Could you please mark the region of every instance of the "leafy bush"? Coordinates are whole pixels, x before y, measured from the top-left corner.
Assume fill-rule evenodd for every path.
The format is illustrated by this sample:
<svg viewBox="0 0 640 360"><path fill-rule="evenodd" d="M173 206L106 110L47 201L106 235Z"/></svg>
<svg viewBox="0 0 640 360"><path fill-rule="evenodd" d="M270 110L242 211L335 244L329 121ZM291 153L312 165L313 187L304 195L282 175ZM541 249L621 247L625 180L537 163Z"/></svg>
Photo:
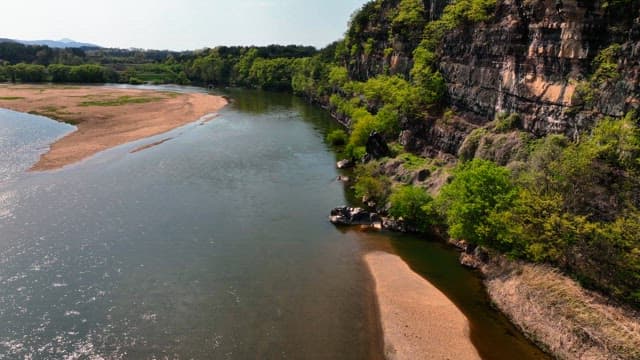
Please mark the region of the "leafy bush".
<svg viewBox="0 0 640 360"><path fill-rule="evenodd" d="M496 115L494 130L497 132L506 132L518 128L520 125L520 116L516 113L510 113L512 114L505 113L501 113Z"/></svg>
<svg viewBox="0 0 640 360"><path fill-rule="evenodd" d="M508 170L489 161L475 159L469 162L460 164L454 171L454 179L442 188L438 201L439 205L445 216L449 229L449 235L453 238L464 239L473 243L491 246L495 245L494 240L497 236L496 230L488 220L491 213L505 210L511 206L517 194L517 190L510 180L510 174Z"/></svg>
<svg viewBox="0 0 640 360"><path fill-rule="evenodd" d="M474 158L477 151L479 145L483 137L487 135L487 130L484 128L479 128L473 130L465 139L460 148L458 154L461 160L465 161L470 160Z"/></svg>
<svg viewBox="0 0 640 360"><path fill-rule="evenodd" d="M433 206L433 198L422 188L414 186L403 186L393 191L390 197L391 206L389 211L392 216L396 218L402 218L407 224L415 227L421 231L425 231L434 223L437 216Z"/></svg>
<svg viewBox="0 0 640 360"><path fill-rule="evenodd" d="M328 142L334 146L342 146L346 144L348 139L348 136L345 131L340 129L336 129L328 134L326 138L327 142Z"/></svg>
<svg viewBox="0 0 640 360"><path fill-rule="evenodd" d="M618 59L622 50L621 45L615 43L600 51L594 60L594 66L596 69L592 77L592 82L599 84L604 82L618 79L621 75L618 70Z"/></svg>
<svg viewBox="0 0 640 360"><path fill-rule="evenodd" d="M607 117L599 121L598 125L594 129L590 138L586 144L596 148L598 158L612 165L625 169L640 169L640 130L636 124L634 117L635 113L631 112L621 119L616 119Z"/></svg>
<svg viewBox="0 0 640 360"><path fill-rule="evenodd" d="M368 198L380 204L385 202L390 192L390 181L385 177L376 177L368 175L362 175L357 177L356 183L354 188L356 196L359 198Z"/></svg>

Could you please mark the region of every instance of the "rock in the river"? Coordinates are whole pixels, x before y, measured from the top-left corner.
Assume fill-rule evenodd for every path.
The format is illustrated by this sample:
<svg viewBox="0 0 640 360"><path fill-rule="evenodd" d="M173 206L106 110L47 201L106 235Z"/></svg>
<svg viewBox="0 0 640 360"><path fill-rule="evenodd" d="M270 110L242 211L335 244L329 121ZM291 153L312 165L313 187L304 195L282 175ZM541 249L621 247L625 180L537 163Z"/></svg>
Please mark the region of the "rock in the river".
<svg viewBox="0 0 640 360"><path fill-rule="evenodd" d="M351 160L347 159L342 159L344 160L338 161L336 165L338 169L343 169L350 168L354 166L354 164Z"/></svg>
<svg viewBox="0 0 640 360"><path fill-rule="evenodd" d="M478 269L482 266L482 262L477 258L471 254L463 253L460 256L460 263L464 266L474 269Z"/></svg>
<svg viewBox="0 0 640 360"><path fill-rule="evenodd" d="M489 263L489 254L484 248L472 244L468 244L465 249L465 250L460 256L460 262L461 264L470 268L477 269L481 268L485 264Z"/></svg>
<svg viewBox="0 0 640 360"><path fill-rule="evenodd" d="M355 208L344 206L332 209L329 221L335 225L367 225L372 226L381 225L382 221L381 217L376 213L367 211L361 208Z"/></svg>
<svg viewBox="0 0 640 360"><path fill-rule="evenodd" d="M339 175L336 179L336 181L340 182L344 182L346 183L350 182L350 178L347 176Z"/></svg>

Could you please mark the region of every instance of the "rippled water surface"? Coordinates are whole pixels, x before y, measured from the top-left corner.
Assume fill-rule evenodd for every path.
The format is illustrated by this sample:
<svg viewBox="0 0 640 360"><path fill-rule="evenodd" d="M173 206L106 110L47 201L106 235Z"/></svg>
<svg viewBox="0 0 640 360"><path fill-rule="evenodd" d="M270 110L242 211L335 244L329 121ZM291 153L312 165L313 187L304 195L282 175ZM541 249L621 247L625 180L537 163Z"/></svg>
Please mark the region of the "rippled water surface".
<svg viewBox="0 0 640 360"><path fill-rule="evenodd" d="M58 138L74 130L73 126L68 125L51 120L44 117L16 112L0 108L0 183L8 181L18 176L36 162L41 154L47 151L49 144Z"/></svg>
<svg viewBox="0 0 640 360"><path fill-rule="evenodd" d="M192 124L171 132L169 142L131 155L128 150L154 141L148 140L122 146L64 170L37 174L16 174L29 167L46 144L69 129L51 121L30 126L20 122L37 120L11 112L2 111L2 176L14 179L0 183L0 357L44 359L91 355L113 358L347 358L364 359L379 351L373 303L361 300L371 297L367 274L360 260L357 236L340 233L326 221L327 208L344 202L342 185L335 182L334 157L322 141L326 127L333 126L325 114L289 96L248 92L235 95L237 102L221 112L221 116L203 125Z"/></svg>

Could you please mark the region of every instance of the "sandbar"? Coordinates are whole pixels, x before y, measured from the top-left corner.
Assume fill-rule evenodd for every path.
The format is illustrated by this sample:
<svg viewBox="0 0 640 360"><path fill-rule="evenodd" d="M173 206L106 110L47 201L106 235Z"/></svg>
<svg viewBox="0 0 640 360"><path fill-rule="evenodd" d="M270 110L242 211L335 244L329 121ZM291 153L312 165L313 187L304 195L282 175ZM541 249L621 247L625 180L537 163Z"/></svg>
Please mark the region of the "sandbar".
<svg viewBox="0 0 640 360"><path fill-rule="evenodd" d="M365 260L374 279L383 332L385 358L394 360L411 359L433 359L480 360L480 356L470 340L470 333L468 320L450 300L432 284L411 270L407 264L398 256L378 251L366 254Z"/></svg>
<svg viewBox="0 0 640 360"><path fill-rule="evenodd" d="M104 150L133 141L160 134L195 121L206 115L215 113L228 103L223 97L200 93L190 93L186 94L152 90L122 89L103 86L14 85L0 85L0 107L16 111L41 115L77 126L77 130L53 143L50 148L30 170L35 171L53 170L78 162Z"/></svg>

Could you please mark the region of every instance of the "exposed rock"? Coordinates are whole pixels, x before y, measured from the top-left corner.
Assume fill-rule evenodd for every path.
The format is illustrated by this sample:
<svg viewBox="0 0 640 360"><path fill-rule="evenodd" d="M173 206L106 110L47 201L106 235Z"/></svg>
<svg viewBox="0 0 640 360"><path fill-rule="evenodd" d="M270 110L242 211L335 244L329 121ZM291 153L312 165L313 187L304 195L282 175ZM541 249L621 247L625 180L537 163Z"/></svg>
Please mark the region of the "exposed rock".
<svg viewBox="0 0 640 360"><path fill-rule="evenodd" d="M351 181L350 177L342 175L339 175L336 179L336 181L340 182L344 182L347 183Z"/></svg>
<svg viewBox="0 0 640 360"><path fill-rule="evenodd" d="M370 134L366 144L366 150L367 154L371 156L374 159L381 159L379 158L390 156L390 151L388 146L384 138L377 132L375 131Z"/></svg>
<svg viewBox="0 0 640 360"><path fill-rule="evenodd" d="M469 243L464 240L457 240L449 239L448 242L462 251L459 261L463 265L467 267L475 269L479 269L485 264L489 263L490 257L488 251L480 246L473 244Z"/></svg>
<svg viewBox="0 0 640 360"><path fill-rule="evenodd" d="M417 179L419 182L423 182L427 180L431 174L431 172L427 169L423 169L419 171L417 175Z"/></svg>
<svg viewBox="0 0 640 360"><path fill-rule="evenodd" d="M519 113L522 117L522 127L535 134L564 133L571 136L591 125L596 118L605 115L621 116L638 105L638 81L640 76L637 53L639 40L632 28L626 32L619 29L630 29L629 21L639 14L624 14L620 16L603 11L597 2L565 0L562 15L547 1L529 1L503 0L498 2L494 20L486 24L469 24L448 34L443 42L440 69L447 81L448 94L454 106L485 118L484 123L492 120L497 113ZM573 96L576 90L576 83L587 78L593 69L591 65L599 51L615 42L623 43L619 70L621 74L620 79L599 89L601 96L594 100L593 108L577 114Z"/></svg>
<svg viewBox="0 0 640 360"><path fill-rule="evenodd" d="M346 159L344 159L337 162L336 167L339 169L345 169L353 167L355 165L352 160Z"/></svg>
<svg viewBox="0 0 640 360"><path fill-rule="evenodd" d="M382 218L376 213L367 211L361 208L355 208L344 206L332 209L329 219L329 221L335 225L341 225L345 226L354 225L364 225L375 226L376 224L381 226L382 222Z"/></svg>
<svg viewBox="0 0 640 360"><path fill-rule="evenodd" d="M448 104L457 115L443 122L436 113L424 119L402 119L399 141L409 151L426 156L457 153L465 138L471 131L490 122L500 113L515 113L521 116L520 128L536 136L559 132L574 137L604 115L620 117L631 110L640 108L640 21L637 2L633 1L616 11L603 10L602 1L564 0L561 15L556 9L552 0L498 0L492 19L485 22L466 22L461 27L446 34L438 53L438 65L446 83ZM356 52L347 66L351 79L363 81L382 74L408 76L413 63L412 53L419 42L412 34L396 34L391 20L400 0L386 0L369 4L378 8L367 9L368 18L357 18L357 31L349 35L350 45ZM577 96L577 84L589 79L594 70L593 61L600 51L614 43L621 44L617 72L621 76L598 85L597 95L587 104ZM452 0L425 0L424 20L429 21L441 15L444 8ZM509 151L493 151L483 155L502 164L511 160ZM519 146L518 139L505 137L496 139L515 149ZM374 111L377 104L366 104Z"/></svg>
<svg viewBox="0 0 640 360"><path fill-rule="evenodd" d="M482 262L477 258L473 255L468 254L465 252L460 255L460 263L464 266L474 269L478 269L482 267Z"/></svg>
<svg viewBox="0 0 640 360"><path fill-rule="evenodd" d="M482 263L486 263L490 260L489 254L487 250L480 246L475 246L475 249L473 250L473 254L476 259L477 259Z"/></svg>
<svg viewBox="0 0 640 360"><path fill-rule="evenodd" d="M407 230L404 222L400 220L391 218L384 218L383 221L383 228L390 231L397 232L407 232Z"/></svg>

